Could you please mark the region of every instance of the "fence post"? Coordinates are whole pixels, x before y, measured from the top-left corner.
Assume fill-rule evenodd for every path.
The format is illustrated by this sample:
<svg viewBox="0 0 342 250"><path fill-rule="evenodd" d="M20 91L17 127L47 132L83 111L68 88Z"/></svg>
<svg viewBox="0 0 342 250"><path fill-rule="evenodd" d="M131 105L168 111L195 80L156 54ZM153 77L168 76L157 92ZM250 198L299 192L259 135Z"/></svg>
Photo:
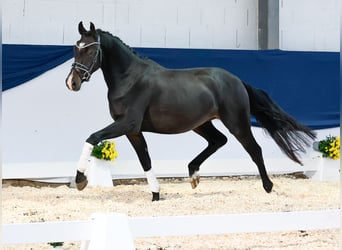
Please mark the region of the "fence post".
<svg viewBox="0 0 342 250"><path fill-rule="evenodd" d="M94 222L93 223L91 237L89 242L83 243L81 249L88 250L112 250L116 249L121 250L135 250L132 234L129 226L128 219L127 215L116 213L94 213L91 218Z"/></svg>

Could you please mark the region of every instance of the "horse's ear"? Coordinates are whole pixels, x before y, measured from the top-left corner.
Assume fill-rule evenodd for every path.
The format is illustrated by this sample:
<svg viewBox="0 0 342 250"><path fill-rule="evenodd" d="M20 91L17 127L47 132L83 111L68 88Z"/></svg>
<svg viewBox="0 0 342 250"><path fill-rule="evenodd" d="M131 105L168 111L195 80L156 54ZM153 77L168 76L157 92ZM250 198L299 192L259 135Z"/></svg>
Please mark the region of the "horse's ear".
<svg viewBox="0 0 342 250"><path fill-rule="evenodd" d="M78 26L78 30L80 35L82 35L87 32L83 25L82 21L81 21Z"/></svg>
<svg viewBox="0 0 342 250"><path fill-rule="evenodd" d="M96 38L97 37L97 33L95 27L95 26L91 21L90 24L90 31L92 35Z"/></svg>
<svg viewBox="0 0 342 250"><path fill-rule="evenodd" d="M91 31L95 31L95 26L91 21L90 23L90 29Z"/></svg>

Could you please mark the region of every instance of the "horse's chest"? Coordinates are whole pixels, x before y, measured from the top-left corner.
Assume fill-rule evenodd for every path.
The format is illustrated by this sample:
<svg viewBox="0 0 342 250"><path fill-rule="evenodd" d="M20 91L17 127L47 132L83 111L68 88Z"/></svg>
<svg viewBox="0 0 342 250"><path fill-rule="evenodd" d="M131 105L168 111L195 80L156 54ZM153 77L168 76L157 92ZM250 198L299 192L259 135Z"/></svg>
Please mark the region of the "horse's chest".
<svg viewBox="0 0 342 250"><path fill-rule="evenodd" d="M123 115L126 111L127 109L127 105L126 105L121 101L114 101L109 100L109 108L111 116L115 119L116 118Z"/></svg>

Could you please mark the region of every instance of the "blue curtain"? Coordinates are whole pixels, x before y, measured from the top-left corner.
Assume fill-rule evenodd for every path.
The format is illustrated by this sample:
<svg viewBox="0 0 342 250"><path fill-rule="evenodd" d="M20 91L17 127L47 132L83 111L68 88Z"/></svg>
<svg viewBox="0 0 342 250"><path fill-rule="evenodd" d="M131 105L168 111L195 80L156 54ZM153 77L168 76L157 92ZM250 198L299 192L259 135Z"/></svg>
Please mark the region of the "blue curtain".
<svg viewBox="0 0 342 250"><path fill-rule="evenodd" d="M3 45L2 49L3 55L2 61L3 63L2 89L3 91L17 86L30 80L70 59L73 55L72 46L55 46L33 45Z"/></svg>
<svg viewBox="0 0 342 250"><path fill-rule="evenodd" d="M148 57L166 67L171 68L206 67L221 67L233 73L252 86L263 89L287 112L304 124L314 129L334 127L340 126L339 96L340 92L339 75L339 52L303 52L272 50L263 51L239 50L179 49L136 48L135 50L140 54ZM3 91L14 87L27 81L64 62L72 57L72 46L11 45L3 45ZM253 125L257 125L253 119Z"/></svg>

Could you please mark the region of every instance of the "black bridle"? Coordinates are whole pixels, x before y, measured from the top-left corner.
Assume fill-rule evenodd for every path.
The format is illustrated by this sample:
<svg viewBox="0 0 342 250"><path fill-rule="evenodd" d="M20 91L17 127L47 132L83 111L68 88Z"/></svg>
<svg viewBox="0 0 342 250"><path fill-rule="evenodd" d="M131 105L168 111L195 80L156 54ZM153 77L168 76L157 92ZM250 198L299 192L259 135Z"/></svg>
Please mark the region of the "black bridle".
<svg viewBox="0 0 342 250"><path fill-rule="evenodd" d="M101 67L102 55L100 39L100 36L98 36L98 41L87 44L83 46L80 46L76 44L76 47L79 49L83 49L90 46L97 45L98 45L97 48L96 53L92 61L92 63L89 67L83 64L76 62L75 61L72 65L72 69L75 69L78 74L79 74L82 81L89 81L90 77L91 77L92 71L94 67L98 60L98 57L100 57L99 60L99 64Z"/></svg>

